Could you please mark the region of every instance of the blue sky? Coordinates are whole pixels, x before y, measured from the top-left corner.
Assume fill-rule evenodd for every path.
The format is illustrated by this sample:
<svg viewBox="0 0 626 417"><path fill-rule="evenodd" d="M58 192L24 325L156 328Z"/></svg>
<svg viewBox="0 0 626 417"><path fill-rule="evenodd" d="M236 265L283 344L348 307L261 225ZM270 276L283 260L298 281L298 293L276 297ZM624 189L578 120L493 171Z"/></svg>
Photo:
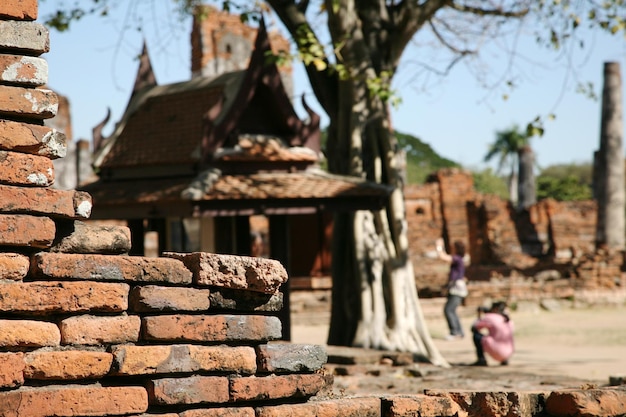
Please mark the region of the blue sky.
<svg viewBox="0 0 626 417"><path fill-rule="evenodd" d="M594 101L575 91L577 81L592 82L599 97L601 93L603 62L610 61L620 62L623 76L626 70L626 42L624 37L602 35L584 40L592 47L590 52L574 55L570 64L557 60L557 55L540 50L531 40L522 44L519 52L541 65L524 65L523 71L512 74L519 86L504 99L505 88L483 89L468 69L471 62L457 64L448 76L441 78L415 78L418 53L409 50L398 72L394 85L403 101L393 112L393 123L396 130L415 135L430 145L440 154L473 169L484 168L483 158L497 131L505 129L515 124L522 126L539 115L556 114L556 119L545 123L546 133L532 142L539 166L575 162L590 162L599 142L600 101ZM49 87L70 99L74 139L91 137L91 129L101 121L110 106L113 116L104 133L110 133L123 112L133 85L138 63L136 58L141 49L144 36L133 27L142 24L158 83L164 84L186 80L190 78L190 21L173 24L166 9L144 12L141 22L135 18L125 20L127 6L134 2L123 2L107 19L88 17L78 22L66 33L50 32L51 51L43 56L49 63ZM496 49L485 49L482 54L494 78L501 76L506 57L497 54ZM300 65L295 63L295 89L297 97L304 93L309 101L314 99ZM54 8L55 0L40 1L40 17L47 15ZM154 2L164 8L170 1ZM126 25L132 26L121 35L121 29ZM313 103L319 114L324 113Z"/></svg>

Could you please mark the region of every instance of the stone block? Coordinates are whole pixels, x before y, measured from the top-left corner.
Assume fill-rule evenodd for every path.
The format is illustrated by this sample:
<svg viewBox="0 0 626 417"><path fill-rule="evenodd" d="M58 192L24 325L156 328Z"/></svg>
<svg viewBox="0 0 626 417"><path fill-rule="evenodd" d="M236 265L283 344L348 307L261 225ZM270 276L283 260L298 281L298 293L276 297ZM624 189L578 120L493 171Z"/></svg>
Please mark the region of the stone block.
<svg viewBox="0 0 626 417"><path fill-rule="evenodd" d="M327 360L327 355L324 346L318 345L283 343L274 343L256 346L259 366L259 371L274 373L285 373L312 372L321 369Z"/></svg>
<svg viewBox="0 0 626 417"><path fill-rule="evenodd" d="M95 254L69 254L41 252L33 256L31 263L31 275L40 278L65 279L98 280L107 281L148 282L160 282L172 284L186 284L191 283L192 277L191 273L180 261L166 258L150 258L130 256L114 256Z"/></svg>
<svg viewBox="0 0 626 417"><path fill-rule="evenodd" d="M29 55L38 56L49 51L50 47L49 40L49 30L43 25L35 22L17 21L0 21L0 49L5 50L18 50L26 52Z"/></svg>
<svg viewBox="0 0 626 417"><path fill-rule="evenodd" d="M209 295L210 291L205 289L168 287L149 285L144 286L136 286L131 292L129 301L131 310L135 312L180 312L205 311L210 307Z"/></svg>
<svg viewBox="0 0 626 417"><path fill-rule="evenodd" d="M23 279L27 275L30 264L30 259L26 256L15 253L0 253L0 279L5 279L18 281Z"/></svg>
<svg viewBox="0 0 626 417"><path fill-rule="evenodd" d="M52 162L49 158L41 156L4 151L0 151L0 183L12 185L48 187L53 184L55 178L54 173L54 167Z"/></svg>
<svg viewBox="0 0 626 417"><path fill-rule="evenodd" d="M185 378L166 378L154 380L149 383L148 390L150 404L161 405L196 404L215 403L225 403L229 401L229 385L228 378L223 376L193 376Z"/></svg>
<svg viewBox="0 0 626 417"><path fill-rule="evenodd" d="M27 313L38 315L61 313L79 313L94 312L113 313L127 311L129 286L121 283L71 282L10 282L0 284L0 312L7 313L13 315Z"/></svg>
<svg viewBox="0 0 626 417"><path fill-rule="evenodd" d="M279 292L268 294L243 290L233 290L225 288L211 287L210 302L212 309L216 309L242 311L255 311L276 312L281 310L283 306L283 293Z"/></svg>
<svg viewBox="0 0 626 417"><path fill-rule="evenodd" d="M496 417L504 415L535 416L540 415L544 410L544 393L540 392L491 391L493 392L473 391L456 391L434 390L425 390L424 394L431 396L450 400L455 403L464 411L471 415L478 415L486 417Z"/></svg>
<svg viewBox="0 0 626 417"><path fill-rule="evenodd" d="M54 238L56 230L54 222L50 219L46 217L39 217L27 215L8 215L0 214L0 246L10 246L40 248L41 249L51 247Z"/></svg>
<svg viewBox="0 0 626 417"><path fill-rule="evenodd" d="M307 417L311 416L322 417L381 417L381 399L373 397L352 397L347 398L313 401L300 404L289 404L273 406L256 407L256 417ZM417 413L412 416L418 416Z"/></svg>
<svg viewBox="0 0 626 417"><path fill-rule="evenodd" d="M270 259L251 257L198 252L189 254L167 253L163 255L182 260L193 273L196 285L222 287L234 289L242 289L269 294L275 293L283 283L287 281L287 272L280 262Z"/></svg>
<svg viewBox="0 0 626 417"><path fill-rule="evenodd" d="M413 395L411 396L394 396L382 398L382 416L389 417L411 417L415 416L428 417L454 417L463 415L467 415L458 404L454 402L451 398L444 396Z"/></svg>
<svg viewBox="0 0 626 417"><path fill-rule="evenodd" d="M60 332L56 324L47 322L26 320L0 320L0 348L44 347L49 346L60 346Z"/></svg>
<svg viewBox="0 0 626 417"><path fill-rule="evenodd" d="M108 374L110 370L113 356L111 353L104 352L77 350L49 351L50 350L38 350L24 354L24 360L25 364L24 375L25 379L42 380L61 380L65 381L102 378Z"/></svg>
<svg viewBox="0 0 626 417"><path fill-rule="evenodd" d="M92 224L79 221L71 222L57 222L57 236L50 250L51 252L81 254L127 254L131 248L131 240L130 229L125 226L112 226Z"/></svg>
<svg viewBox="0 0 626 417"><path fill-rule="evenodd" d="M196 409L184 411L178 414L176 417L255 417L255 410L250 407L232 407L228 408L222 408L200 409Z"/></svg>
<svg viewBox="0 0 626 417"><path fill-rule="evenodd" d="M77 218L88 218L91 212L92 204L91 196L84 192L72 190L67 191L47 188L20 187L4 185L0 185L0 212L11 213L19 213L40 214L54 216L58 216L72 219ZM57 227L57 236L60 231Z"/></svg>
<svg viewBox="0 0 626 417"><path fill-rule="evenodd" d="M25 365L24 358L24 354L20 352L21 353L0 353L0 388L4 389L7 388L15 388L21 386L24 382L24 372Z"/></svg>
<svg viewBox="0 0 626 417"><path fill-rule="evenodd" d="M65 157L67 153L67 147L65 134L49 127L7 120L0 120L0 149L35 155L44 156L50 159L55 159Z"/></svg>
<svg viewBox="0 0 626 417"><path fill-rule="evenodd" d="M156 341L222 342L260 342L278 339L281 337L281 323L277 317L270 316L236 315L165 315L159 316L143 317L143 336L145 340Z"/></svg>
<svg viewBox="0 0 626 417"><path fill-rule="evenodd" d="M0 116L6 116L2 118L29 118L41 120L54 117L58 111L58 97L53 91L44 89L39 89L0 85ZM0 32L1 34L2 23L0 20Z"/></svg>
<svg viewBox="0 0 626 417"><path fill-rule="evenodd" d="M545 408L548 414L555 417L576 416L597 416L614 417L626 415L626 386L619 386L621 387L598 389L575 389L550 392L545 403Z"/></svg>
<svg viewBox="0 0 626 417"><path fill-rule="evenodd" d="M246 377L232 377L230 380L230 391L231 401L248 401L305 398L315 395L321 390L326 387L327 382L324 376L320 374L298 374L296 375L274 375L263 377L252 376Z"/></svg>
<svg viewBox="0 0 626 417"><path fill-rule="evenodd" d="M66 417L124 415L134 413L141 413L147 411L148 406L147 393L143 387L130 386L116 387L103 387L96 385L81 386L75 385L64 385L60 386L49 386L0 392L0 416L22 416L35 417L62 416Z"/></svg>
<svg viewBox="0 0 626 417"><path fill-rule="evenodd" d="M254 374L256 370L256 356L253 348L246 346L234 347L222 345L216 346L181 345L159 346L145 346L121 345L113 347L112 352L114 356L114 367L116 375L139 375L177 373L189 373L198 371L246 374Z"/></svg>
<svg viewBox="0 0 626 417"><path fill-rule="evenodd" d="M63 320L59 323L62 343L66 345L90 345L113 344L136 342L138 341L141 327L141 319L137 316L119 315L121 316L106 316L102 317L87 315L70 317Z"/></svg>
<svg viewBox="0 0 626 417"><path fill-rule="evenodd" d="M48 65L45 59L20 55L16 55L0 54L0 82L4 82L14 84L19 84L31 86L40 86L45 85L48 81Z"/></svg>
<svg viewBox="0 0 626 417"><path fill-rule="evenodd" d="M29 21L36 20L38 15L38 0L3 0L0 4L0 18L10 20L24 20Z"/></svg>

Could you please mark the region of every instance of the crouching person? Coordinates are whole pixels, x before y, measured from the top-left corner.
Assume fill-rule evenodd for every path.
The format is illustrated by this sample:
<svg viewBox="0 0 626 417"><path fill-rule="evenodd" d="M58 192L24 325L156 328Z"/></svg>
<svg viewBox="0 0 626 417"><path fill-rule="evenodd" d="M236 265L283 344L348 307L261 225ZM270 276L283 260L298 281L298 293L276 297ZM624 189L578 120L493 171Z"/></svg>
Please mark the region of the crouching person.
<svg viewBox="0 0 626 417"><path fill-rule="evenodd" d="M476 349L477 361L471 365L478 366L487 366L486 354L491 357L502 365L507 365L510 358L514 351L514 336L513 338L514 326L509 316L505 313L506 303L502 302L494 302L489 310L483 307L478 307L478 319L472 324L473 341Z"/></svg>

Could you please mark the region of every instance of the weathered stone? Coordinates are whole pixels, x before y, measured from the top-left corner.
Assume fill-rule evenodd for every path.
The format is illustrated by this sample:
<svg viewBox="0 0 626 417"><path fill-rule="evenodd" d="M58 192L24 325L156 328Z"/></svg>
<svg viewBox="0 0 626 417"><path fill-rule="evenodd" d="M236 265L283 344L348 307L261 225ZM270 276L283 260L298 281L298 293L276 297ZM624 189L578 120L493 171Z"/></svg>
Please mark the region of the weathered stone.
<svg viewBox="0 0 626 417"><path fill-rule="evenodd" d="M150 258L130 256L114 256L94 254L67 254L42 252L33 256L31 264L31 274L36 277L44 278L65 279L99 280L110 281L149 282L159 282L175 284L184 284L191 283L192 274L180 261L164 258Z"/></svg>
<svg viewBox="0 0 626 417"><path fill-rule="evenodd" d="M259 370L266 372L277 373L286 373L309 372L321 369L327 360L327 356L325 348L320 345L272 343L257 346L257 351L259 366Z"/></svg>
<svg viewBox="0 0 626 417"><path fill-rule="evenodd" d="M180 413L174 417L255 417L255 410L250 407L232 407L230 408L221 408L199 409L188 410Z"/></svg>
<svg viewBox="0 0 626 417"><path fill-rule="evenodd" d="M17 153L17 152L0 151L0 183L12 185L39 186L44 187L52 185L54 181L54 169L52 161L46 157L34 155Z"/></svg>
<svg viewBox="0 0 626 417"><path fill-rule="evenodd" d="M0 149L5 150L42 156L52 159L62 158L66 156L67 150L66 138L65 134L49 127L7 120L0 120Z"/></svg>
<svg viewBox="0 0 626 417"><path fill-rule="evenodd" d="M23 279L27 274L29 269L30 261L28 257L17 253L0 253L0 279L6 279L18 281Z"/></svg>
<svg viewBox="0 0 626 417"><path fill-rule="evenodd" d="M39 350L31 352L25 354L24 359L25 364L24 377L28 379L41 380L74 380L102 378L109 373L112 362L112 354L104 352L74 350L54 351Z"/></svg>
<svg viewBox="0 0 626 417"><path fill-rule="evenodd" d="M168 287L148 285L146 286L136 286L131 292L129 302L132 310L136 312L153 312L162 311L169 312L206 311L210 306L209 296L210 291L206 289Z"/></svg>
<svg viewBox="0 0 626 417"><path fill-rule="evenodd" d="M11 20L27 20L29 21L36 20L38 15L38 0L3 0L0 4L0 18Z"/></svg>
<svg viewBox="0 0 626 417"><path fill-rule="evenodd" d="M33 55L37 56L49 51L49 33L47 28L39 23L15 21L0 21L0 49L15 49L24 51L29 55Z"/></svg>
<svg viewBox="0 0 626 417"><path fill-rule="evenodd" d="M61 321L59 325L61 333L61 339L63 344L70 345L89 345L112 344L135 342L139 340L141 321L138 316L126 316L128 315L98 317L89 315L78 316L70 317Z"/></svg>
<svg viewBox="0 0 626 417"><path fill-rule="evenodd" d="M25 366L23 353L0 353L0 388L15 388L21 386L24 382L24 370Z"/></svg>
<svg viewBox="0 0 626 417"><path fill-rule="evenodd" d="M103 387L95 385L83 386L50 386L26 389L22 388L14 391L0 392L0 416L21 416L36 417L59 416L69 417L82 416L93 416L124 415L132 413L141 413L147 411L148 406L147 393L143 387Z"/></svg>
<svg viewBox="0 0 626 417"><path fill-rule="evenodd" d="M14 55L0 54L0 82L14 83L35 86L41 86L46 84L48 80L48 68L47 61L41 58L18 55Z"/></svg>
<svg viewBox="0 0 626 417"><path fill-rule="evenodd" d="M227 377L215 376L194 376L186 378L167 378L155 380L149 384L148 391L151 404L160 405L189 404L218 403L225 403L229 401L229 382Z"/></svg>
<svg viewBox="0 0 626 417"><path fill-rule="evenodd" d="M222 346L175 345L167 346L144 346L122 345L113 348L115 375L137 375L194 372L198 371L219 372L229 372L241 374L254 374L256 370L256 356L253 348L245 346L236 347Z"/></svg>
<svg viewBox="0 0 626 417"><path fill-rule="evenodd" d="M304 398L312 396L316 394L326 386L326 381L323 375L319 374L301 374L297 375L273 375L265 377L250 376L248 377L234 377L230 379L230 391L231 401L271 400L285 398Z"/></svg>
<svg viewBox="0 0 626 417"><path fill-rule="evenodd" d="M82 254L124 254L129 252L131 248L131 242L130 229L125 226L111 226L91 224L78 221L72 222L57 222L57 237L51 248L51 252Z"/></svg>
<svg viewBox="0 0 626 417"><path fill-rule="evenodd" d="M512 391L508 392L457 391L435 390L424 390L426 395L450 400L457 405L464 411L473 415L478 415L486 417L496 417L504 415L509 415L532 416L541 414L544 410L544 393L534 392L516 392ZM435 414L432 416L438 416L437 411L439 406L437 402L434 405ZM445 401L441 403L446 411L448 409Z"/></svg>
<svg viewBox="0 0 626 417"><path fill-rule="evenodd" d="M88 218L91 212L92 204L91 196L84 192L72 190L67 191L47 188L31 187L20 187L4 185L0 185L0 211L8 213L21 213L40 214L70 218ZM57 235L62 231L57 229Z"/></svg>
<svg viewBox="0 0 626 417"><path fill-rule="evenodd" d="M9 117L29 118L40 119L46 119L54 117L58 111L58 99L57 94L50 90L7 86L0 85L0 114ZM0 31L3 24L0 20Z"/></svg>
<svg viewBox="0 0 626 417"><path fill-rule="evenodd" d="M454 417L468 414L449 397L441 396L417 395L410 396L396 396L386 397L382 399L382 415L389 417L410 417L414 416L431 417Z"/></svg>
<svg viewBox="0 0 626 417"><path fill-rule="evenodd" d="M614 417L626 415L626 386L622 386L608 389L575 389L551 392L545 402L545 407L548 414L555 417L576 416L584 417L599 416Z"/></svg>
<svg viewBox="0 0 626 417"><path fill-rule="evenodd" d="M46 322L26 320L0 320L0 347L7 348L34 347L57 346L60 344L60 332L58 328L55 324Z"/></svg>
<svg viewBox="0 0 626 417"><path fill-rule="evenodd" d="M182 260L185 264L194 274L195 281L198 285L222 287L234 289L244 289L269 294L275 293L281 285L287 281L287 272L280 262L270 259L251 257L196 252L189 254L166 253L165 256Z"/></svg>
<svg viewBox="0 0 626 417"><path fill-rule="evenodd" d="M220 315L211 316L203 315L165 315L146 317L142 318L144 335L145 340L176 341L214 342L255 341L262 342L281 338L281 323L277 317L269 316L260 316Z"/></svg>
<svg viewBox="0 0 626 417"><path fill-rule="evenodd" d="M345 397L347 398L315 401L299 404L289 404L274 406L265 406L256 408L256 417L307 417L311 416L320 417L374 417L389 416L381 413L381 399L373 397ZM414 414L411 416L418 416L418 414Z"/></svg>
<svg viewBox="0 0 626 417"><path fill-rule="evenodd" d="M53 221L46 217L38 217L27 215L6 215L0 214L0 246L11 246L41 248L48 248L52 243L54 239L56 229Z"/></svg>
<svg viewBox="0 0 626 417"><path fill-rule="evenodd" d="M73 282L10 282L0 285L0 311L14 315L22 313L39 314L90 312L121 312L126 310L128 306L128 299L129 285L121 283Z"/></svg>
<svg viewBox="0 0 626 417"><path fill-rule="evenodd" d="M225 288L213 287L209 296L212 309L217 309L243 311L260 311L273 312L280 311L283 306L283 293L279 292L268 294L243 290L233 290Z"/></svg>

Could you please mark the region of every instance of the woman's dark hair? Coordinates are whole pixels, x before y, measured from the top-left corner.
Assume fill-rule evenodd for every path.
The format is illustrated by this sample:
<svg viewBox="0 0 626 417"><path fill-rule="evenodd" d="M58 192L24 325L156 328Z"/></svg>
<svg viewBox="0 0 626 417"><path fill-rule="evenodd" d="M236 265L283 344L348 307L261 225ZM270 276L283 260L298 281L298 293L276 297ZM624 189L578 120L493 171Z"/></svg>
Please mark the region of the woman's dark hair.
<svg viewBox="0 0 626 417"><path fill-rule="evenodd" d="M455 240L453 244L454 248L454 253L458 255L459 256L464 257L466 249L465 250L465 245L462 241L458 240L456 242Z"/></svg>
<svg viewBox="0 0 626 417"><path fill-rule="evenodd" d="M511 319L510 318L505 312L506 306L507 308L506 302L500 301L492 303L492 305L490 311L494 313L497 313L503 316L507 322Z"/></svg>

